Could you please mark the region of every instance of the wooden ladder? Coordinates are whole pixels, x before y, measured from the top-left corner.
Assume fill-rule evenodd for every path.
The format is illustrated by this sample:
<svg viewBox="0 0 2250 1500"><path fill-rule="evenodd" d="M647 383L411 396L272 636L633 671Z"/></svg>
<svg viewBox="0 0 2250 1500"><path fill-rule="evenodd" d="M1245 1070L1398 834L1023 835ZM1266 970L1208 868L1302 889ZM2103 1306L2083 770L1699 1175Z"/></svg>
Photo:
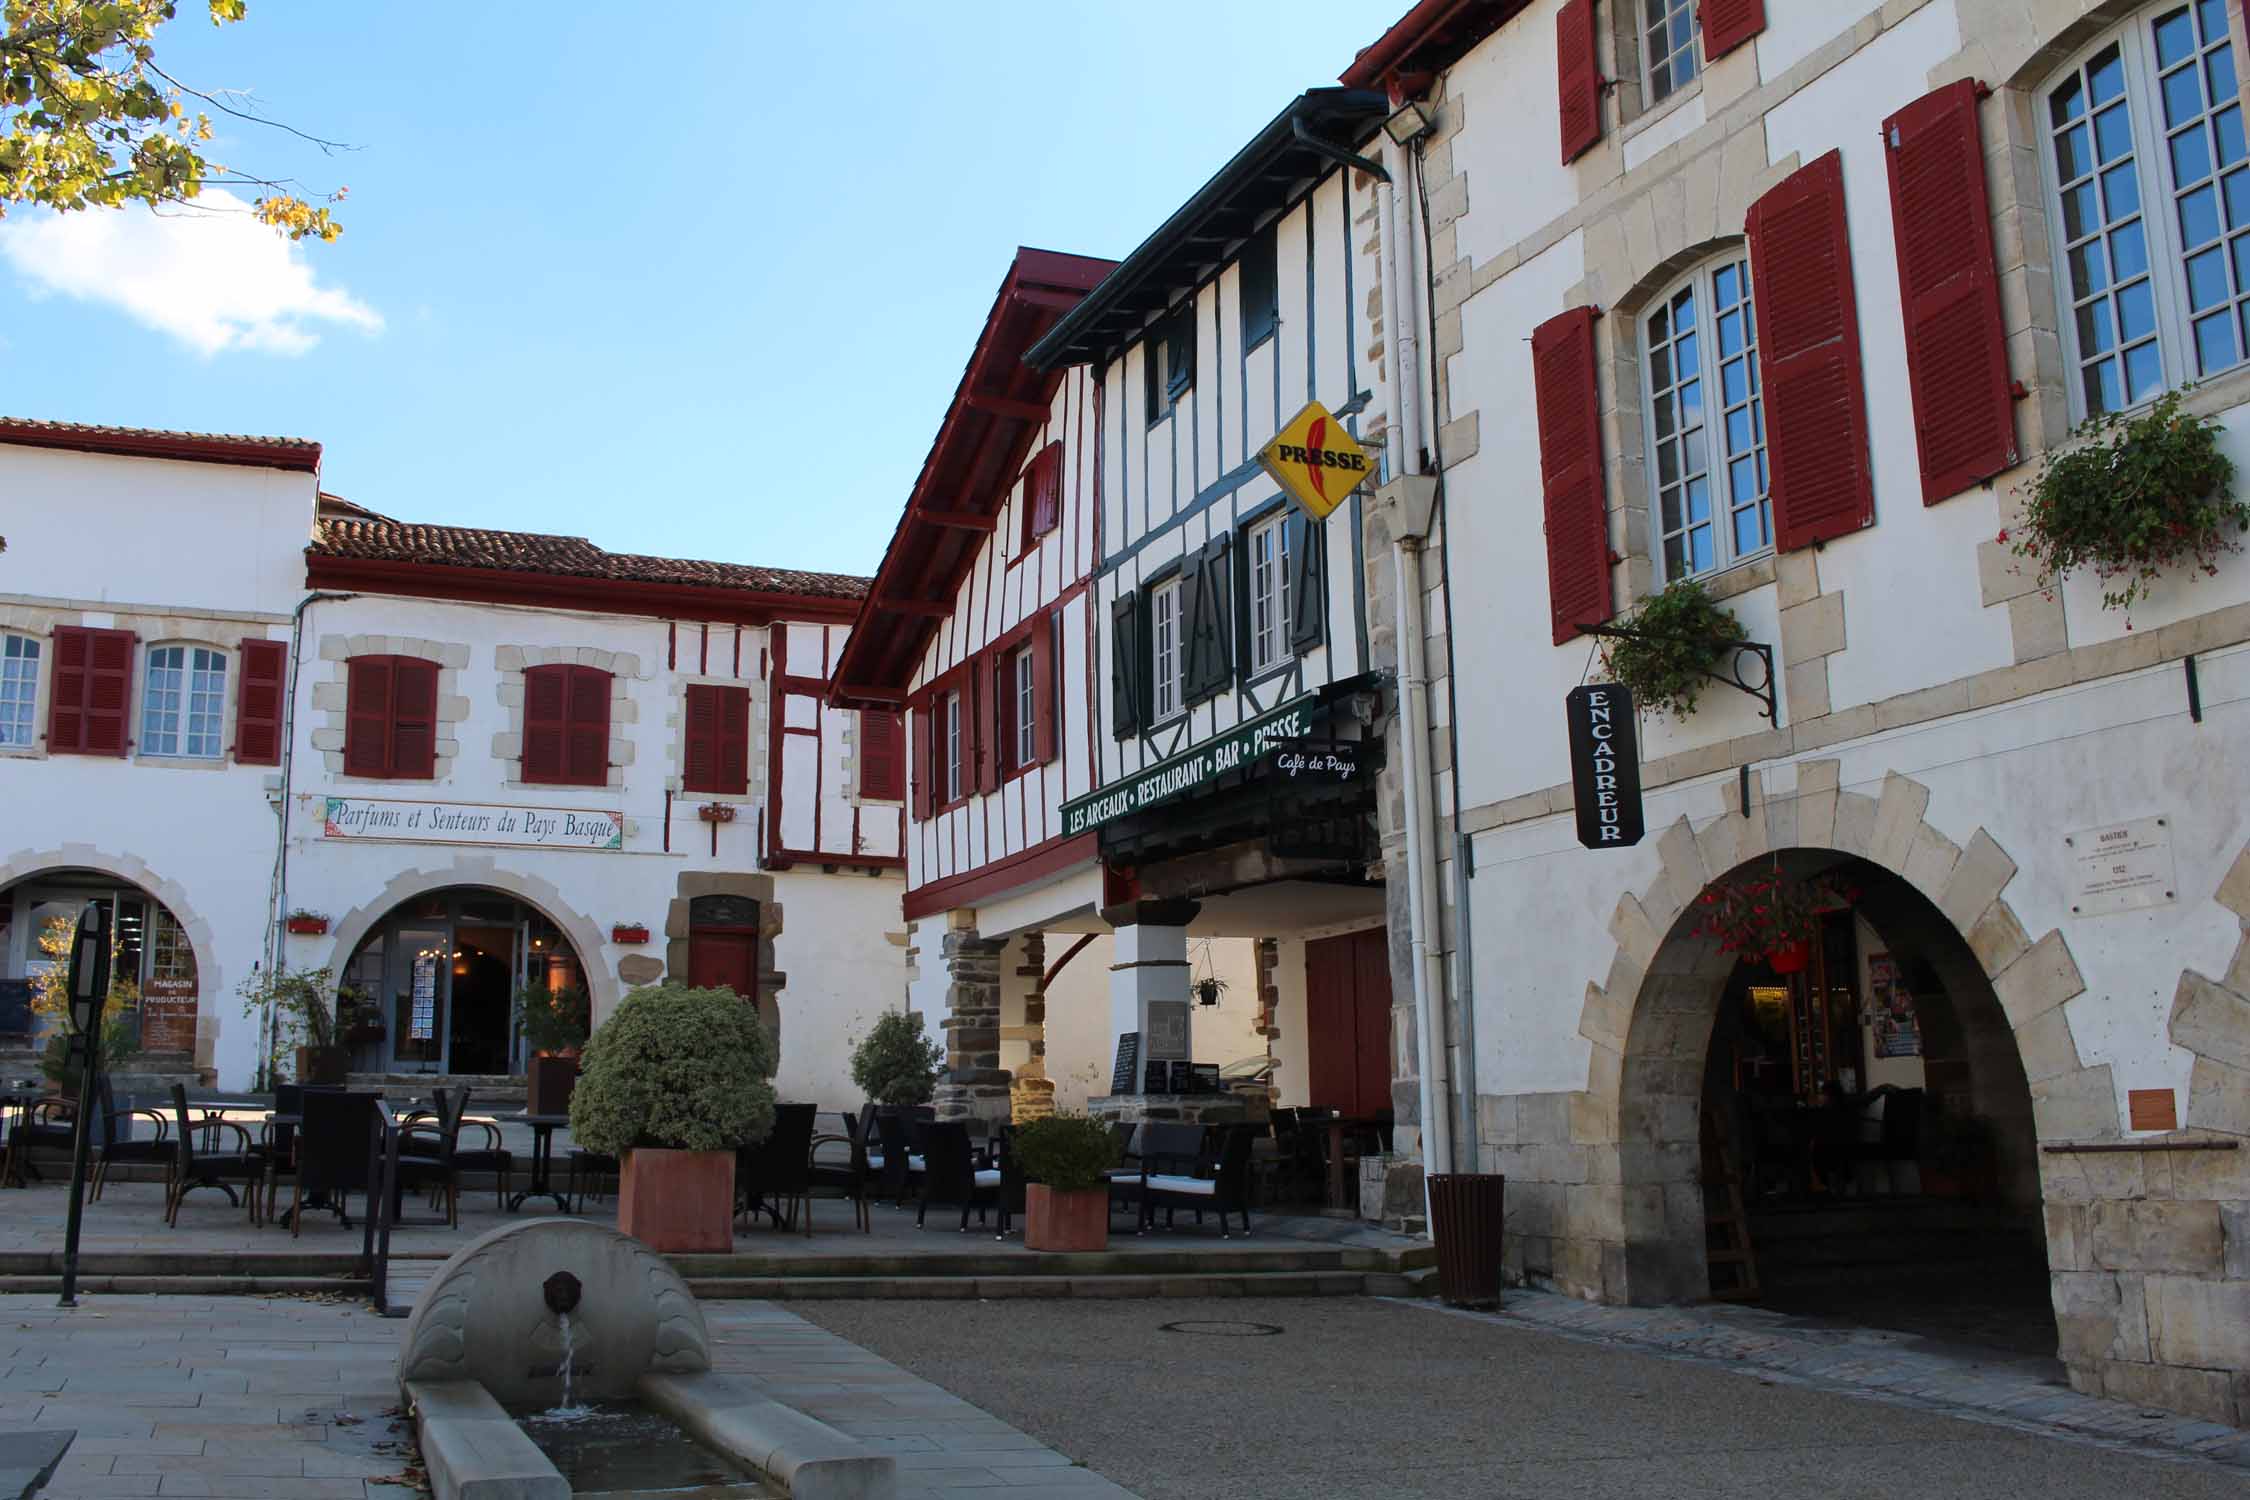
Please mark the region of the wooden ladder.
<svg viewBox="0 0 2250 1500"><path fill-rule="evenodd" d="M1742 1189L1741 1175L1730 1145L1723 1114L1708 1108L1702 1110L1705 1140L1703 1181L1706 1200L1707 1253L1711 1283L1709 1295L1715 1300L1754 1301L1762 1297L1755 1255Z"/></svg>

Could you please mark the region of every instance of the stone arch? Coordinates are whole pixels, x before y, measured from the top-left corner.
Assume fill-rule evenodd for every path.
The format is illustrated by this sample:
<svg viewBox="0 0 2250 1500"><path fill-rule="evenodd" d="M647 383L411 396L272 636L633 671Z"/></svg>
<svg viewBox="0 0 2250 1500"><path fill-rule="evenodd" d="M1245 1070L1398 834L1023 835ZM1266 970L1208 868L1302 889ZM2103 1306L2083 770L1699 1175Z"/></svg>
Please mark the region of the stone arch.
<svg viewBox="0 0 2250 1500"><path fill-rule="evenodd" d="M144 890L170 911L187 936L196 964L199 995L194 1063L199 1069L211 1067L229 1007L211 1003L241 981L223 969L213 930L192 904L179 883L157 873L136 855L109 852L91 845L69 844L52 849L21 852L0 859L0 890L51 872L72 869L92 869Z"/></svg>
<svg viewBox="0 0 2250 1500"><path fill-rule="evenodd" d="M2185 1127L2238 1137L2250 1136L2250 844L2246 844L2215 892L2215 899L2238 919L2241 934L2225 975L2216 981L2193 970L2183 970L2168 1021L2169 1039L2193 1055Z"/></svg>
<svg viewBox="0 0 2250 1500"><path fill-rule="evenodd" d="M580 958L596 1020L612 1009L621 992L617 977L599 961L607 943L601 931L577 912L551 882L510 869L491 856L466 856L437 866L400 872L367 901L355 907L337 922L327 966L339 974L371 931L402 903L437 890L463 886L488 888L513 896L536 908L568 936Z"/></svg>
<svg viewBox="0 0 2250 1500"><path fill-rule="evenodd" d="M1924 820L1929 789L1895 772L1886 776L1879 797L1839 790L1837 761L1800 762L1795 796L1768 800L1753 772L1748 817L1730 785L1727 813L1699 831L1684 816L1658 836L1659 872L1643 891L1621 896L1609 926L1618 943L1604 981L1589 985L1578 1034L1592 1046L1587 1086L1571 1106L1574 1140L1616 1148L1617 1186L1593 1188L1577 1230L1601 1240L1597 1258L1582 1249L1576 1263L1598 1273L1598 1283L1571 1289L1637 1303L1700 1298L1707 1293L1698 1133L1703 1058L1719 986L1734 964L1711 940L1686 938L1688 908L1707 883L1754 859L1788 850L1831 851L1858 857L1901 879L1949 923L1997 999L2029 1089L2033 1133L2039 1141L2120 1136L2109 1065L2085 1066L2062 1006L2085 987L2059 928L2033 942L2002 895L2017 866L1982 827L1960 845Z"/></svg>

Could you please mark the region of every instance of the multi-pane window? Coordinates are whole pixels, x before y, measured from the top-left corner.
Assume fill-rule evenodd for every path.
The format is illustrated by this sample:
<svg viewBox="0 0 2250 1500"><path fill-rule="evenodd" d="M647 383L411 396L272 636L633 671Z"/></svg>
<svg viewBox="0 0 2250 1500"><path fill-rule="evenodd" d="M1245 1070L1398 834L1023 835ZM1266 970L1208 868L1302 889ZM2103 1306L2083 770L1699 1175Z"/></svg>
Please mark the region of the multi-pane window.
<svg viewBox="0 0 2250 1500"><path fill-rule="evenodd" d="M1014 768L1020 769L1037 764L1037 718L1035 652L1026 645L1014 653L1009 662L1013 707Z"/></svg>
<svg viewBox="0 0 2250 1500"><path fill-rule="evenodd" d="M1747 261L1727 258L1700 269L1654 307L1643 322L1643 373L1648 415L1649 471L1663 577L1669 582L1730 565L1771 546L1772 532L1757 339Z"/></svg>
<svg viewBox="0 0 2250 1500"><path fill-rule="evenodd" d="M1289 560L1289 517L1284 513L1251 529L1248 539L1248 603L1250 634L1250 665L1253 675L1280 665L1289 655L1290 621L1288 590Z"/></svg>
<svg viewBox="0 0 2250 1500"><path fill-rule="evenodd" d="M226 658L221 652L205 647L167 646L150 650L143 698L139 750L146 755L209 758L222 754L221 725L225 692Z"/></svg>
<svg viewBox="0 0 2250 1500"><path fill-rule="evenodd" d="M2243 362L2250 335L2250 166L2224 0L2154 7L2088 52L2047 94L2045 122L2057 195L2058 242L2069 312L2065 320L2075 370L2074 403L2087 414L2123 409L2151 398L2176 381L2206 377Z"/></svg>
<svg viewBox="0 0 2250 1500"><path fill-rule="evenodd" d="M963 794L962 698L958 691L947 696L944 703L946 771L945 780L945 802L959 801Z"/></svg>
<svg viewBox="0 0 2250 1500"><path fill-rule="evenodd" d="M1181 584L1175 580L1155 588L1151 595L1152 699L1153 719L1160 721L1178 712L1184 699L1184 652L1182 648Z"/></svg>
<svg viewBox="0 0 2250 1500"><path fill-rule="evenodd" d="M8 635L0 638L0 746L12 748L31 746L34 742L40 642L28 637Z"/></svg>
<svg viewBox="0 0 2250 1500"><path fill-rule="evenodd" d="M1698 72L1696 10L1696 0L1640 0L1643 13L1642 42L1649 103L1659 102L1692 81Z"/></svg>

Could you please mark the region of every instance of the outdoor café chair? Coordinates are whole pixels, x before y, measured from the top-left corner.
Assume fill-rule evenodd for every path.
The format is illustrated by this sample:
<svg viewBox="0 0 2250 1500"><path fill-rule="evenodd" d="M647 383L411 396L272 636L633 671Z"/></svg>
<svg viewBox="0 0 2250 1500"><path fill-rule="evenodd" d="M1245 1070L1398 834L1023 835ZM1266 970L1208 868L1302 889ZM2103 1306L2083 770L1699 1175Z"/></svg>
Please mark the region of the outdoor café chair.
<svg viewBox="0 0 2250 1500"><path fill-rule="evenodd" d="M20 1183L24 1181L29 1154L35 1147L69 1152L73 1148L76 1102L59 1096L44 1096L26 1102L9 1132L4 1163L0 1163L0 1183Z"/></svg>
<svg viewBox="0 0 2250 1500"><path fill-rule="evenodd" d="M805 1233L809 1237L812 1232L810 1205L814 1192L832 1191L854 1206L854 1223L865 1232L871 1232L871 1217L867 1197L870 1172L866 1130L873 1120L867 1113L856 1119L848 1114L842 1116L848 1134L842 1135L819 1134L812 1137L806 1186ZM849 1153L846 1160L822 1162L817 1156L822 1146L845 1145Z"/></svg>
<svg viewBox="0 0 2250 1500"><path fill-rule="evenodd" d="M298 1128L294 1160L284 1167L292 1182L292 1204L289 1213L292 1237L301 1237L304 1209L325 1203L349 1229L348 1194L370 1194L370 1173L374 1128L381 1109L381 1099L370 1093L349 1093L324 1090L307 1090L301 1100L302 1125Z"/></svg>
<svg viewBox="0 0 2250 1500"><path fill-rule="evenodd" d="M882 1147L878 1166L872 1157L871 1164L878 1172L878 1196L901 1206L923 1168L923 1157L909 1146L908 1120L903 1114L893 1111L879 1113L877 1117L878 1136Z"/></svg>
<svg viewBox="0 0 2250 1500"><path fill-rule="evenodd" d="M461 1174L490 1173L496 1182L500 1207L506 1207L512 1182L513 1156L503 1145L504 1137L498 1125L488 1120L467 1120L471 1091L466 1085L456 1091L452 1155L456 1184ZM460 1133L472 1125L484 1132L484 1145L463 1150L459 1143Z"/></svg>
<svg viewBox="0 0 2250 1500"><path fill-rule="evenodd" d="M110 1078L105 1073L97 1079L97 1116L99 1135L93 1146L94 1161L88 1186L88 1201L98 1201L104 1192L111 1167L120 1163L147 1163L163 1167L168 1193L171 1174L176 1164L176 1151L168 1136L169 1126L161 1111L151 1108L116 1109ZM133 1139L130 1133L133 1121L144 1117L153 1123L156 1133L149 1139Z"/></svg>
<svg viewBox="0 0 2250 1500"><path fill-rule="evenodd" d="M976 1169L965 1123L957 1122L930 1123L926 1128L923 1175L916 1219L918 1229L923 1228L927 1208L933 1203L961 1205L960 1231L966 1233L970 1208L976 1208L981 1224L987 1206L998 1210L1002 1235L1010 1227L1010 1216L1001 1190L1003 1173L997 1168Z"/></svg>
<svg viewBox="0 0 2250 1500"><path fill-rule="evenodd" d="M793 1224L798 1205L809 1191L810 1161L817 1110L813 1104L777 1104L773 1126L767 1138L758 1144L738 1149L736 1171L737 1214L766 1212L778 1228L785 1224L784 1203L787 1207L786 1221Z"/></svg>
<svg viewBox="0 0 2250 1500"><path fill-rule="evenodd" d="M1152 1172L1142 1179L1142 1228L1153 1227L1155 1209L1163 1207L1169 1231L1175 1210L1183 1206L1196 1210L1199 1223L1202 1211L1208 1208L1219 1212L1222 1238L1228 1238L1228 1214L1240 1213L1245 1236L1249 1233L1249 1166L1252 1136L1245 1127L1220 1127L1222 1139L1208 1173Z"/></svg>
<svg viewBox="0 0 2250 1500"><path fill-rule="evenodd" d="M614 1190L620 1168L618 1159L614 1156L574 1146L569 1155L564 1193L571 1213L581 1213L590 1186L595 1197L599 1198Z"/></svg>
<svg viewBox="0 0 2250 1500"><path fill-rule="evenodd" d="M266 1158L255 1150L250 1132L238 1123L213 1115L200 1122L190 1122L185 1086L175 1082L170 1089L176 1131L174 1139L175 1165L166 1193L165 1218L168 1225L176 1228L180 1207L188 1193L200 1187L218 1187L229 1195L230 1202L237 1201L229 1180L243 1183L248 1215L254 1224L260 1221L257 1185L266 1172ZM237 1151L211 1149L207 1143L220 1139L221 1131L232 1131L241 1143ZM196 1135L204 1135L207 1148L198 1150Z"/></svg>

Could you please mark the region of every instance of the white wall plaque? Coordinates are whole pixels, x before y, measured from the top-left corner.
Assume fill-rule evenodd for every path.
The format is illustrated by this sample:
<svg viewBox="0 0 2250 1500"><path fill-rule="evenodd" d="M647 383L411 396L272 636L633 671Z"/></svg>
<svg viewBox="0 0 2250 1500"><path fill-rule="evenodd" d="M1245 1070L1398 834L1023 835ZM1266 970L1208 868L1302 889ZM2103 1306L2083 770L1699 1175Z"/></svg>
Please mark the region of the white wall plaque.
<svg viewBox="0 0 2250 1500"><path fill-rule="evenodd" d="M2070 909L2074 916L2097 916L2168 904L2176 900L2175 866L2167 817L2156 817L2082 830L2066 835L2065 844L2072 862Z"/></svg>
<svg viewBox="0 0 2250 1500"><path fill-rule="evenodd" d="M430 800L399 800L330 796L325 799L323 838L522 847L615 850L623 848L624 819L617 811L497 805Z"/></svg>

